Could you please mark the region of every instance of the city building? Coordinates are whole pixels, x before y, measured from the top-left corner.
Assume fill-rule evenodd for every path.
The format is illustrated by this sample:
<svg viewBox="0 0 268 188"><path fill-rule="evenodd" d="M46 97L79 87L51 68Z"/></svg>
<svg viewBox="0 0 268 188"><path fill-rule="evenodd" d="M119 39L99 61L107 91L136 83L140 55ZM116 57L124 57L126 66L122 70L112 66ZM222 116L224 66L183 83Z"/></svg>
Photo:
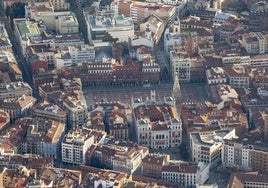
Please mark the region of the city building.
<svg viewBox="0 0 268 188"><path fill-rule="evenodd" d="M28 125L27 132L25 136L25 148L24 148L22 153L38 154L45 157L51 157L55 159L59 159L60 155L61 141L64 135L65 129L65 124L56 121L40 119L35 118L37 119L31 119L30 125L29 123Z"/></svg>
<svg viewBox="0 0 268 188"><path fill-rule="evenodd" d="M268 185L268 175L264 175L259 173L260 172L249 172L245 173L242 172L238 173L232 173L228 184L228 188L242 188L246 187L250 188L259 187L267 187Z"/></svg>
<svg viewBox="0 0 268 188"><path fill-rule="evenodd" d="M182 125L177 112L175 105L175 101L170 97L166 97L163 102L157 102L155 96L155 91L151 91L150 99L144 101L140 98L132 99L133 117L135 125L138 143L154 149L160 149L173 147L181 145L182 135Z"/></svg>
<svg viewBox="0 0 268 188"><path fill-rule="evenodd" d="M88 157L91 164L98 167L111 169L122 172L130 174L134 173L141 165L142 163L142 159L147 156L149 152L148 148L129 141L115 139L113 138L107 138L104 144L95 146L96 147L91 147L88 152Z"/></svg>
<svg viewBox="0 0 268 188"><path fill-rule="evenodd" d="M174 79L177 74L180 80L185 82L189 82L191 77L191 73L190 69L191 59L188 57L184 58L184 56L178 53L175 50L170 52L170 63L172 75L173 79Z"/></svg>
<svg viewBox="0 0 268 188"><path fill-rule="evenodd" d="M149 28L152 33L152 37L154 42L157 44L160 40L164 31L165 26L165 22L161 18L156 15L152 15L145 19L144 19L140 25L140 31L143 32L144 32Z"/></svg>
<svg viewBox="0 0 268 188"><path fill-rule="evenodd" d="M115 112L108 113L106 114L108 125L108 134L112 135L117 139L122 139L127 140L129 137L129 130L127 118L124 114L117 111L113 111Z"/></svg>
<svg viewBox="0 0 268 188"><path fill-rule="evenodd" d="M108 10L104 10L99 12L98 12L94 15L85 14L86 26L87 24L88 37L89 41L93 41L98 42L96 41L100 40L104 42L111 41L124 42L128 42L128 39L134 37L134 24L131 17L126 17L123 15L116 15L112 12Z"/></svg>
<svg viewBox="0 0 268 188"><path fill-rule="evenodd" d="M197 163L181 161L170 161L169 164L163 166L162 174L161 179L164 181L169 182L178 186L193 186L197 184L203 184L208 180L209 176L209 165L205 165L207 164L201 162Z"/></svg>
<svg viewBox="0 0 268 188"><path fill-rule="evenodd" d="M235 137L235 130L217 130L219 131L215 131L207 133L191 133L190 136L190 147L191 151L192 161L197 162L202 162L210 165L210 167L216 166L216 165L220 164L221 160L221 155L222 145L223 139L231 139Z"/></svg>
<svg viewBox="0 0 268 188"><path fill-rule="evenodd" d="M74 130L72 130L64 136L61 145L62 146L61 151L62 161L67 163L78 164L86 164L86 154L89 148L94 144L96 144L104 142L104 137L105 139L106 134L105 132L93 130L85 128L74 128Z"/></svg>
<svg viewBox="0 0 268 188"><path fill-rule="evenodd" d="M210 85L208 88L208 95L213 103L218 104L219 108L221 106L223 107L225 103L226 103L233 100L234 101L238 104L240 104L240 102L238 99L238 94L235 89L234 89L230 86L226 84L219 84L215 85Z"/></svg>
<svg viewBox="0 0 268 188"><path fill-rule="evenodd" d="M225 74L223 69L220 67L213 67L211 68L206 70L206 75L207 83L208 85L215 84L226 84L227 82L227 78Z"/></svg>
<svg viewBox="0 0 268 188"><path fill-rule="evenodd" d="M0 98L1 100L15 98L21 97L23 95L27 96L31 96L32 94L32 89L29 85L28 83L24 82L10 82L12 83L4 84L0 85Z"/></svg>
<svg viewBox="0 0 268 188"><path fill-rule="evenodd" d="M229 85L234 88L249 88L249 73L246 71L248 71L245 66L239 65L235 65L231 67L225 67L223 68L225 73L226 74Z"/></svg>
<svg viewBox="0 0 268 188"><path fill-rule="evenodd" d="M63 101L63 107L67 114L67 122L70 127L79 126L84 124L86 120L86 119L87 106L85 98L82 91L76 90L72 91L74 92L68 94L64 96Z"/></svg>
<svg viewBox="0 0 268 188"><path fill-rule="evenodd" d="M33 96L22 95L21 97L9 99L4 99L4 100L0 102L0 106L4 111L8 113L12 122L17 119L20 118L27 116L30 114L30 109L32 108L36 101L36 98L32 97Z"/></svg>
<svg viewBox="0 0 268 188"><path fill-rule="evenodd" d="M164 165L168 164L169 160L170 162L170 157L169 155L159 154L155 154L153 153L148 155L142 159L142 175L145 177L157 179L161 179L163 168Z"/></svg>
<svg viewBox="0 0 268 188"><path fill-rule="evenodd" d="M57 16L55 22L56 32L60 34L78 33L79 33L79 25L76 17L75 14L71 14L69 15L61 15Z"/></svg>
<svg viewBox="0 0 268 188"><path fill-rule="evenodd" d="M248 53L252 55L257 54L263 54L268 52L268 32L264 32L265 31L261 32L252 32L246 33L243 35L242 36L242 45L246 50Z"/></svg>
<svg viewBox="0 0 268 188"><path fill-rule="evenodd" d="M257 1L259 2L254 1L256 2L255 4L251 6L250 10L249 19L249 26L250 30L259 32L262 31L268 31L268 19L267 17L268 13L268 9L267 2L263 1Z"/></svg>
<svg viewBox="0 0 268 188"><path fill-rule="evenodd" d="M114 59L106 58L104 57L102 62L89 63L84 66L78 68L79 76L83 84L88 85L96 86L101 85L113 86L114 85L120 86L143 85L158 85L160 80L160 66L151 58L147 58L140 62L136 60L130 59L131 58L124 59L120 62ZM68 71L74 71L76 70L70 69Z"/></svg>
<svg viewBox="0 0 268 188"><path fill-rule="evenodd" d="M44 99L44 100L35 105L31 108L31 116L34 118L42 118L54 120L65 124L67 119L66 115L67 116L65 111L60 107L56 104L51 103L48 101Z"/></svg>
<svg viewBox="0 0 268 188"><path fill-rule="evenodd" d="M66 67L71 66L82 66L82 63L89 62L91 62L95 60L95 50L93 46L87 45L67 45L69 46L64 46L59 48L57 53L54 53L53 58L53 60L55 67L60 68L66 66Z"/></svg>
<svg viewBox="0 0 268 188"><path fill-rule="evenodd" d="M53 6L53 7L55 11L66 11L70 9L70 3L66 2L66 0L53 0L51 1Z"/></svg>
<svg viewBox="0 0 268 188"><path fill-rule="evenodd" d="M40 181L37 181L29 183L29 187L39 186L40 187L44 186L45 187L59 187L63 186L72 187L77 187L81 184L82 180L82 172L77 170L66 169L51 167L44 167L39 177L40 178L35 178Z"/></svg>
<svg viewBox="0 0 268 188"><path fill-rule="evenodd" d="M41 39L40 33L41 35L41 33L36 22L34 22L30 21L25 18L18 18L20 19L15 19L13 20L14 24L14 31L15 35L19 42L21 52L23 53L21 54L26 54L26 49L31 40L36 40Z"/></svg>

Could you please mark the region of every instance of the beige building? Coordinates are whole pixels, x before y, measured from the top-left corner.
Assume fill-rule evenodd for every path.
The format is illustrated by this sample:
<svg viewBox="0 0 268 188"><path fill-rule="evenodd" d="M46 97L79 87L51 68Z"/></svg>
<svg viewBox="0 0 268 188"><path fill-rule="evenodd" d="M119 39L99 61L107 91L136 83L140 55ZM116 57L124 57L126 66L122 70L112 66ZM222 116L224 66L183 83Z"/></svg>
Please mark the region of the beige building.
<svg viewBox="0 0 268 188"><path fill-rule="evenodd" d="M79 33L79 25L76 17L75 14L71 14L69 15L61 15L57 16L55 22L56 28L56 32L58 32L60 34L77 33Z"/></svg>
<svg viewBox="0 0 268 188"><path fill-rule="evenodd" d="M177 112L173 98L169 97L166 97L163 102L156 102L155 96L155 91L151 91L151 97L145 101L142 100L142 98L132 99L133 117L135 124L136 131L138 143L154 149L160 149L178 146L181 144L182 136L182 124Z"/></svg>
<svg viewBox="0 0 268 188"><path fill-rule="evenodd" d="M247 71L246 67L245 67L241 65L235 65L231 67L225 67L223 68L228 79L228 82L231 87L236 88L249 88L249 73Z"/></svg>

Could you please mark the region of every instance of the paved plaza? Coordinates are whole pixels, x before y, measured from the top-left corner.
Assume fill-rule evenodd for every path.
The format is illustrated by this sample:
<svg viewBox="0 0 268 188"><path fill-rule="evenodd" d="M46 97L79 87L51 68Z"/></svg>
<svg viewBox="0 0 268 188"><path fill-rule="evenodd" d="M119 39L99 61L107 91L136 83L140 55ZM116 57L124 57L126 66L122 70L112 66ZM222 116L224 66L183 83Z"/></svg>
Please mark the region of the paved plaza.
<svg viewBox="0 0 268 188"><path fill-rule="evenodd" d="M162 85L147 87L105 87L84 87L83 90L87 100L88 105L99 103L105 101L119 101L122 103L130 104L132 96L134 98L141 97L145 100L146 98L150 96L150 91L155 89L156 93L156 101L162 101L164 96L171 96L172 92L172 84L160 84ZM203 101L208 99L206 92L204 83L182 83L181 85L182 97L182 101L189 102Z"/></svg>

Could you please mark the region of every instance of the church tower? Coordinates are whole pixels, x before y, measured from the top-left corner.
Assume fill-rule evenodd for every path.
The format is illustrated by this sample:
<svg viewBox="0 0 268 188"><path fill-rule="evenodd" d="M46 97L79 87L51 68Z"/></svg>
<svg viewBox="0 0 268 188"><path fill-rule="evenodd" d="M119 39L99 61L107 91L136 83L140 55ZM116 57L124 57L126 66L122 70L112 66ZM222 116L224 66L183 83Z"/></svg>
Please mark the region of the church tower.
<svg viewBox="0 0 268 188"><path fill-rule="evenodd" d="M172 96L177 103L178 104L180 102L181 98L181 90L180 86L179 79L178 75L176 73L173 86Z"/></svg>

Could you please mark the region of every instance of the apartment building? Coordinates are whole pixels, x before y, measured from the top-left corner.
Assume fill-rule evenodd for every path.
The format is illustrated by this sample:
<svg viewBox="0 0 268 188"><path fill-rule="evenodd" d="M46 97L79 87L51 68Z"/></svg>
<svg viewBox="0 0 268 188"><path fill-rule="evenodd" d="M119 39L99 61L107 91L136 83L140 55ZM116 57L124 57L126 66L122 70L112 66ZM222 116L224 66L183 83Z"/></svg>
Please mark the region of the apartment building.
<svg viewBox="0 0 268 188"><path fill-rule="evenodd" d="M115 15L113 11L112 13L110 10L102 10L104 11L99 11L94 15L92 15L85 13L85 17L87 28L89 41L96 41L100 40L104 42L110 41L110 42L114 40L118 42L127 42L129 38L135 37L134 36L134 24L131 17L126 17L123 15Z"/></svg>
<svg viewBox="0 0 268 188"><path fill-rule="evenodd" d="M182 126L181 121L177 113L176 107L173 99L169 97L166 97L163 102L156 102L155 91L151 91L150 99L143 101L142 98L132 99L133 117L134 120L138 143L154 149L170 148L171 147L177 146L181 144L182 134Z"/></svg>
<svg viewBox="0 0 268 188"><path fill-rule="evenodd" d="M250 150L251 166L251 167L253 171L257 171L262 174L268 174L268 147L267 143L265 144L261 143L263 144L256 144L255 143L254 148L251 152Z"/></svg>
<svg viewBox="0 0 268 188"><path fill-rule="evenodd" d="M95 148L93 147L88 151L88 155L90 163L94 166L111 169L118 171L123 172L130 174L134 173L141 165L142 163L142 159L147 156L149 152L148 148L145 147L129 141L115 139L110 137L110 138L105 139L104 144L96 146Z"/></svg>
<svg viewBox="0 0 268 188"><path fill-rule="evenodd" d="M163 166L162 175L161 179L164 181L169 182L178 186L192 186L198 184L203 184L208 180L209 176L209 165L207 165L201 162L197 163L188 162L182 161L169 161L169 164Z"/></svg>
<svg viewBox="0 0 268 188"><path fill-rule="evenodd" d="M27 133L25 137L26 147L22 153L38 154L45 157L51 157L55 159L59 159L59 153L60 149L61 141L64 135L65 129L65 124L56 121L39 119L32 119L30 124L29 124L27 129Z"/></svg>
<svg viewBox="0 0 268 188"><path fill-rule="evenodd" d="M223 68L228 79L228 82L231 87L236 88L249 88L249 75L248 71L245 66L239 65L235 65L231 67L225 67Z"/></svg>
<svg viewBox="0 0 268 188"><path fill-rule="evenodd" d="M78 164L86 164L86 153L87 151L93 144L98 143L103 141L107 133L99 131L95 131L85 128L75 128L65 135L62 141L61 146L62 161L67 163Z"/></svg>
<svg viewBox="0 0 268 188"><path fill-rule="evenodd" d="M250 9L249 20L249 26L250 30L259 32L262 31L268 31L268 19L267 17L268 13L267 2L263 1L258 1L260 2L257 2L253 5L252 5Z"/></svg>
<svg viewBox="0 0 268 188"><path fill-rule="evenodd" d="M31 96L32 94L32 89L29 85L28 83L24 82L12 82L8 84L1 84L0 87L0 98L1 100L15 98L21 97L23 95L27 96Z"/></svg>
<svg viewBox="0 0 268 188"><path fill-rule="evenodd" d="M161 179L163 167L165 165L170 161L170 155L158 154L153 153L148 155L142 159L142 175L145 177L157 179Z"/></svg>
<svg viewBox="0 0 268 188"><path fill-rule="evenodd" d="M57 121L62 123L66 123L67 118L65 117L67 116L65 111L60 107L56 104L55 104L48 102L50 101L44 100L35 105L31 108L31 116L35 118L45 118Z"/></svg>
<svg viewBox="0 0 268 188"><path fill-rule="evenodd" d="M82 91L76 90L74 90L74 91L66 95L64 95L62 107L63 107L67 114L67 120L68 126L73 127L83 125L85 122L87 117L86 112L87 114L87 106L85 98Z"/></svg>
<svg viewBox="0 0 268 188"><path fill-rule="evenodd" d="M235 137L235 131L234 129L232 130L223 130L213 131L205 133L191 133L190 136L190 144L192 159L192 161L197 162L204 162L202 163L209 164L211 168L212 167L220 163L221 161L221 157L222 143L223 139L231 139Z"/></svg>
<svg viewBox="0 0 268 188"><path fill-rule="evenodd" d="M246 187L248 188L263 187L267 187L268 185L268 175L261 174L258 172L251 172L245 173L241 172L239 173L232 173L229 181L228 188L242 188Z"/></svg>
<svg viewBox="0 0 268 188"><path fill-rule="evenodd" d="M242 36L242 46L246 49L249 54L254 55L259 54L263 54L268 52L268 32L262 31L264 32L253 32L247 33L243 35Z"/></svg>
<svg viewBox="0 0 268 188"><path fill-rule="evenodd" d="M0 46L1 44L0 50L7 50L12 49L12 45L9 38L8 34L5 28L5 25L2 23L0 23L0 31L1 35L0 40Z"/></svg>
<svg viewBox="0 0 268 188"><path fill-rule="evenodd" d="M190 69L191 59L189 57L184 58L184 57L185 56L181 55L175 51L171 51L170 54L170 60L172 75L173 79L175 79L175 76L178 75L180 81L189 82L191 77L191 73Z"/></svg>
<svg viewBox="0 0 268 188"><path fill-rule="evenodd" d="M108 134L112 135L117 139L121 139L128 140L129 136L129 130L127 118L123 113L118 112L114 111L115 112L107 113L106 116L106 120L108 123Z"/></svg>
<svg viewBox="0 0 268 188"><path fill-rule="evenodd" d="M206 75L207 83L208 85L215 84L223 84L227 83L227 76L225 74L224 70L220 67L213 67L211 68L206 70Z"/></svg>
<svg viewBox="0 0 268 188"><path fill-rule="evenodd" d="M0 106L4 111L8 113L12 122L19 118L25 117L26 116L30 114L30 110L35 103L37 99L31 96L23 95L22 96L18 98L6 99L0 102Z"/></svg>

